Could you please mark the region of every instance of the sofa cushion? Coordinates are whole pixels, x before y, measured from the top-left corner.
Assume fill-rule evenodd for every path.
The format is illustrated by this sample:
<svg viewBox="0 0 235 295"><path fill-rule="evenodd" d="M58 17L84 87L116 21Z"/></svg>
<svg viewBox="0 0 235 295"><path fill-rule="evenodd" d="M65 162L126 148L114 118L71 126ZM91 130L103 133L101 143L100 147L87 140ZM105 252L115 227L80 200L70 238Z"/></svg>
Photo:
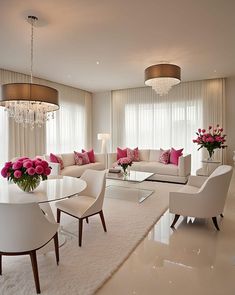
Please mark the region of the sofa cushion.
<svg viewBox="0 0 235 295"><path fill-rule="evenodd" d="M142 171L146 172L155 173L163 175L169 175L178 176L178 166L172 164L168 164L166 165L155 161L153 162L134 162L130 169L133 170L138 171Z"/></svg>
<svg viewBox="0 0 235 295"><path fill-rule="evenodd" d="M117 160L119 160L121 158L127 157L127 148L123 149L122 149L118 147L117 148Z"/></svg>
<svg viewBox="0 0 235 295"><path fill-rule="evenodd" d="M170 163L177 165L178 165L178 160L181 155L182 157L182 154L183 148L179 150L175 150L174 148L171 148L170 157Z"/></svg>
<svg viewBox="0 0 235 295"><path fill-rule="evenodd" d="M61 154L62 159L64 164L64 167L75 165L74 154L75 153L64 153L66 154Z"/></svg>
<svg viewBox="0 0 235 295"><path fill-rule="evenodd" d="M170 150L166 150L160 149L160 153L159 162L163 164L168 164L170 159Z"/></svg>
<svg viewBox="0 0 235 295"><path fill-rule="evenodd" d="M82 148L82 153L83 153L87 152L89 159L90 163L95 163L95 159L94 150L92 149L88 151L86 151L83 149Z"/></svg>
<svg viewBox="0 0 235 295"><path fill-rule="evenodd" d="M139 157L140 161L149 161L150 150L148 149L141 149L143 150L139 150Z"/></svg>
<svg viewBox="0 0 235 295"><path fill-rule="evenodd" d="M74 177L80 177L83 173L84 172L88 169L97 170L104 170L105 168L103 164L104 163L97 162L96 163L92 163L80 166L76 165L68 166L64 168L61 172L61 175L69 176Z"/></svg>
<svg viewBox="0 0 235 295"><path fill-rule="evenodd" d="M160 154L160 150L150 150L149 159L150 162L157 161L159 161Z"/></svg>
<svg viewBox="0 0 235 295"><path fill-rule="evenodd" d="M131 159L133 161L137 161L141 160L139 158L139 151L137 146L135 149L133 149L127 148L127 157Z"/></svg>
<svg viewBox="0 0 235 295"><path fill-rule="evenodd" d="M87 152L83 152L81 153L74 151L74 155L75 163L76 165L80 165L89 164L90 162L89 157Z"/></svg>

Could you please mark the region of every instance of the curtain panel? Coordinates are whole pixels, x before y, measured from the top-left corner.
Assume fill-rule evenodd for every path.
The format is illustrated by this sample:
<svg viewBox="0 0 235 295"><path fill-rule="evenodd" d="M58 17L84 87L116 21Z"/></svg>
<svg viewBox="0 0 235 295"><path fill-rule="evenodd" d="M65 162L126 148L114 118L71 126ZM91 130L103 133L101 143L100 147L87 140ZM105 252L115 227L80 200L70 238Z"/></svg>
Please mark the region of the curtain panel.
<svg viewBox="0 0 235 295"><path fill-rule="evenodd" d="M26 155L32 157L45 154L47 152L53 152L57 153L66 152L70 152L77 149L84 148L89 148L91 144L91 132L90 128L91 124L91 113L90 109L91 101L91 93L86 91L41 79L34 78L34 83L36 83L56 88L59 92L59 98L60 110L55 113L55 118L47 122L47 124L41 128L35 128L32 130L28 127L24 127L13 120L8 118L6 113L3 108L0 108L0 134L4 144L0 145L0 163L3 163L9 159L20 156ZM30 83L30 76L6 70L0 68L0 85L7 83L21 82Z"/></svg>
<svg viewBox="0 0 235 295"><path fill-rule="evenodd" d="M201 166L200 162L202 158L207 156L205 151L197 151L198 146L191 141L196 135L197 128L206 128L210 125L216 125L217 123L224 126L224 79L214 79L212 80L207 80L182 83L172 88L168 95L162 97L158 95L149 87L137 88L112 91L112 118L113 134L112 133L113 151L117 146L126 147L124 146L144 148L168 149L172 147L176 149L184 147L184 153L191 153L193 169L194 170ZM221 159L221 151L217 151L216 158Z"/></svg>

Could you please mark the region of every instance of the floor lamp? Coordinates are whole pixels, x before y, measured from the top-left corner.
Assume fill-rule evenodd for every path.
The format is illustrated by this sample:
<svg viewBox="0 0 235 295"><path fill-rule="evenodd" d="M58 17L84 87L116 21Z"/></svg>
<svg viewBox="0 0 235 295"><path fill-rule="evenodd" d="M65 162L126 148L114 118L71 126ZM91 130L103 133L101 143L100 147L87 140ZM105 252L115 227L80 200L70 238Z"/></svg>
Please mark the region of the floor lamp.
<svg viewBox="0 0 235 295"><path fill-rule="evenodd" d="M101 151L102 154L107 154L107 142L110 138L110 134L108 133L99 133L98 132L97 137L98 140L102 140L102 144Z"/></svg>

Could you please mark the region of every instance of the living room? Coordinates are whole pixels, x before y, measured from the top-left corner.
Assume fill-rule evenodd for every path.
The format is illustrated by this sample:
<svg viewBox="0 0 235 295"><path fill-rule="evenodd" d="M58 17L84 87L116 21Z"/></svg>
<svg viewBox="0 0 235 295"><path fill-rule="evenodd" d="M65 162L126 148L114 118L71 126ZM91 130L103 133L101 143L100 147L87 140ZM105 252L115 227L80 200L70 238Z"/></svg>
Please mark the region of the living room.
<svg viewBox="0 0 235 295"><path fill-rule="evenodd" d="M1 95L0 100L0 133L2 140L0 147L1 182L0 207L0 294L98 294L185 294L234 294L234 268L235 180L232 174L235 158L235 100L234 19L235 1L203 0L93 1L55 1L3 0L0 4L1 17L0 72ZM43 228L39 230L39 219ZM40 236L45 243L39 243Z"/></svg>

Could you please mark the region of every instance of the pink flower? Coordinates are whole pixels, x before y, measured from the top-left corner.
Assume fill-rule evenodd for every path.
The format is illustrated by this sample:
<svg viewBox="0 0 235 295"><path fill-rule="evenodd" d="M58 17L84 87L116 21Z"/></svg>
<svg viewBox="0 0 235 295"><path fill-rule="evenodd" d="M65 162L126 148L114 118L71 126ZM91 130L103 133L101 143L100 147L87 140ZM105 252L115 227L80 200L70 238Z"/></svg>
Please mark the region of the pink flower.
<svg viewBox="0 0 235 295"><path fill-rule="evenodd" d="M41 166L41 161L37 159L35 160L33 160L35 167L39 165Z"/></svg>
<svg viewBox="0 0 235 295"><path fill-rule="evenodd" d="M117 163L120 165L124 164L128 164L132 163L131 159L127 157L123 157L125 158L120 158Z"/></svg>
<svg viewBox="0 0 235 295"><path fill-rule="evenodd" d="M31 167L27 169L27 173L31 176L35 174L35 169L32 167Z"/></svg>
<svg viewBox="0 0 235 295"><path fill-rule="evenodd" d="M43 161L45 160L41 161L41 165L44 169L48 167L49 166L47 161Z"/></svg>
<svg viewBox="0 0 235 295"><path fill-rule="evenodd" d="M39 166L36 166L35 171L37 174L43 174L44 173L44 169L41 165L37 165Z"/></svg>
<svg viewBox="0 0 235 295"><path fill-rule="evenodd" d="M5 168L9 169L10 168L12 167L12 162L6 162L5 164Z"/></svg>
<svg viewBox="0 0 235 295"><path fill-rule="evenodd" d="M193 139L193 143L196 143L197 141L197 139Z"/></svg>
<svg viewBox="0 0 235 295"><path fill-rule="evenodd" d="M207 131L204 129L202 129L202 133L205 133Z"/></svg>
<svg viewBox="0 0 235 295"><path fill-rule="evenodd" d="M17 160L23 162L24 160L28 160L30 158L26 157L21 157Z"/></svg>
<svg viewBox="0 0 235 295"><path fill-rule="evenodd" d="M223 132L223 128L220 128L219 131L222 132Z"/></svg>
<svg viewBox="0 0 235 295"><path fill-rule="evenodd" d="M23 167L27 169L33 166L33 162L31 160L27 160L23 162Z"/></svg>
<svg viewBox="0 0 235 295"><path fill-rule="evenodd" d="M200 134L202 130L199 128L198 131Z"/></svg>
<svg viewBox="0 0 235 295"><path fill-rule="evenodd" d="M17 170L21 168L22 166L22 162L20 161L18 161L14 163L13 164L12 168L15 170Z"/></svg>
<svg viewBox="0 0 235 295"><path fill-rule="evenodd" d="M8 170L5 166L3 169L2 167L1 173L2 177L6 178L8 175Z"/></svg>
<svg viewBox="0 0 235 295"><path fill-rule="evenodd" d="M45 168L45 172L44 170L45 175L50 175L51 171L51 169L52 168L49 167Z"/></svg>
<svg viewBox="0 0 235 295"><path fill-rule="evenodd" d="M18 179L22 176L22 172L20 170L16 170L14 173L14 177Z"/></svg>

